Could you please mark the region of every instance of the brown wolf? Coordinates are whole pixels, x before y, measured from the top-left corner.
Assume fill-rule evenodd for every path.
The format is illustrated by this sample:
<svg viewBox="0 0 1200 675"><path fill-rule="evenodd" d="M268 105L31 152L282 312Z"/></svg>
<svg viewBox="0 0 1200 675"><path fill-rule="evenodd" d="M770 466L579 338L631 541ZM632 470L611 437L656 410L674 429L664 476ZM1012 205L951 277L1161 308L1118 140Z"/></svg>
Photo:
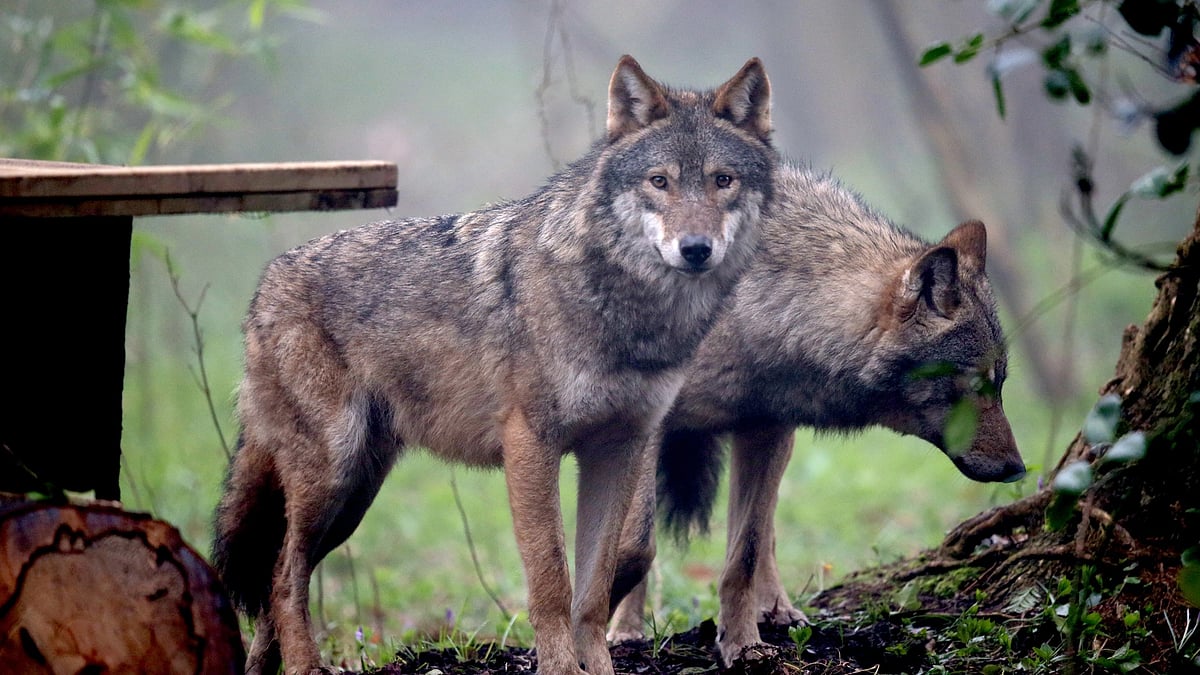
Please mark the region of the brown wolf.
<svg viewBox="0 0 1200 675"><path fill-rule="evenodd" d="M732 436L727 555L719 586L720 606L718 648L727 667L745 646L759 642L758 620L792 623L806 620L791 602L778 577L775 559L773 518L779 484L793 449L793 431L798 424L829 431L852 431L876 424L917 436L944 450L965 476L979 481L1014 481L1026 472L1000 401L1007 363L1005 343L985 269L986 231L980 222L964 222L936 244L927 244L883 218L831 178L785 164L776 175L776 198L770 215L762 221L760 253L736 289L734 304L712 329L697 352L676 402L664 420L658 476L658 501L667 525L679 534L706 528L722 465L721 437ZM623 550L653 555L654 476L648 471L643 477L623 535ZM609 637L617 640L641 636L645 587L640 584L618 608ZM948 414L958 401L965 401L976 421L973 440L953 448L944 436Z"/></svg>
<svg viewBox="0 0 1200 675"><path fill-rule="evenodd" d="M309 616L309 578L315 565L354 531L396 459L406 448L421 447L447 459L473 465L504 467L541 673L613 673L605 638L619 537L650 435L677 394L687 363L754 254L759 215L770 204L776 156L769 143L769 82L756 58L714 92L677 91L656 83L628 56L621 58L610 81L606 137L532 196L467 214L371 224L325 236L277 257L266 269L245 321L245 377L237 399L242 432L215 518L214 561L239 605L259 620L248 660L251 670L273 672L281 655L289 672L306 672L320 665ZM575 587L572 596L557 488L561 456L574 451L580 464Z"/></svg>

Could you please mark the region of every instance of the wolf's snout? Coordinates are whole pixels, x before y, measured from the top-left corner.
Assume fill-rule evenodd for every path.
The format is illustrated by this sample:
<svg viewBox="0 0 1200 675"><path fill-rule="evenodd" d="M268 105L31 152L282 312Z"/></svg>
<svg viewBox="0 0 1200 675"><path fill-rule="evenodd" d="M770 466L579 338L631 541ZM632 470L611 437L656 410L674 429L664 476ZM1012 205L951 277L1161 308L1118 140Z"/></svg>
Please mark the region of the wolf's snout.
<svg viewBox="0 0 1200 675"><path fill-rule="evenodd" d="M679 247L680 253L686 262L692 266L697 268L701 266L708 260L712 253L712 242L711 238L705 235L690 234L684 236L680 241Z"/></svg>

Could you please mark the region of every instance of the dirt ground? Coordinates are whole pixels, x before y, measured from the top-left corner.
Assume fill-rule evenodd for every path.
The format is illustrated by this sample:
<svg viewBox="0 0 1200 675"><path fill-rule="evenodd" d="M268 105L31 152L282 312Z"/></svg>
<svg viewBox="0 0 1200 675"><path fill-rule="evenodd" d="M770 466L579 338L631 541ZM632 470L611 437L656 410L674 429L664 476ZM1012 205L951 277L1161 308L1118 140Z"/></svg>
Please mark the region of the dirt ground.
<svg viewBox="0 0 1200 675"><path fill-rule="evenodd" d="M808 609L813 621L811 634L799 634L784 627L759 625L766 645L753 649L729 670L719 668L714 648L716 628L711 620L655 644L643 640L611 648L616 672L637 675L697 675L701 673L833 675L911 673L977 673L999 675L1006 673L1144 673L1150 675L1200 675L1200 645L1179 644L1185 624L1200 622L1200 613L1180 601L1175 583L1176 567L1148 559L1108 577L1121 580L1114 585L1095 581L1080 623L1073 627L1063 609L1071 597L1079 597L1078 588L1067 590L1068 572L1054 589L1040 582L1023 585L1021 579L1046 578L1048 564L1059 566L1063 562L1042 560L1034 549L1024 548L1024 558L998 576L987 555L953 563L943 559L922 558L860 573L815 598ZM475 650L487 657L464 659L452 649L403 654L393 663L363 675L471 675L536 672L536 658L527 648L486 649Z"/></svg>

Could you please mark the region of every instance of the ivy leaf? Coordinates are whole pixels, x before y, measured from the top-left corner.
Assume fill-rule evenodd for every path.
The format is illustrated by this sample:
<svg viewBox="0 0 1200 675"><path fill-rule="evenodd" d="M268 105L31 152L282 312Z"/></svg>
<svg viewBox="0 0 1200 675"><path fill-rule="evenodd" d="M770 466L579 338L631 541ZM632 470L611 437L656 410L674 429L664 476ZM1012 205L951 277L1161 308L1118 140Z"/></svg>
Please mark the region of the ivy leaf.
<svg viewBox="0 0 1200 675"><path fill-rule="evenodd" d="M1091 444L1106 442L1111 442L1115 437L1115 430L1120 417L1121 398L1114 394L1109 394L1100 398L1085 419L1082 429L1082 436Z"/></svg>
<svg viewBox="0 0 1200 675"><path fill-rule="evenodd" d="M1051 531L1061 531L1071 519L1075 512L1075 506L1079 497L1062 494L1053 494L1045 513L1045 528Z"/></svg>
<svg viewBox="0 0 1200 675"><path fill-rule="evenodd" d="M1061 495L1074 496L1081 495L1093 482L1093 474L1089 462L1082 460L1077 460L1065 466L1055 477L1051 486L1054 492Z"/></svg>
<svg viewBox="0 0 1200 675"><path fill-rule="evenodd" d="M1184 551L1181 556L1181 561L1183 565L1200 565L1200 546L1193 546Z"/></svg>
<svg viewBox="0 0 1200 675"><path fill-rule="evenodd" d="M1144 432L1136 431L1125 435L1114 443L1101 458L1101 463L1126 463L1142 459L1146 455L1147 441Z"/></svg>
<svg viewBox="0 0 1200 675"><path fill-rule="evenodd" d="M1187 601L1194 606L1200 607L1200 565L1194 564L1189 565L1184 565L1180 570L1177 580L1182 594Z"/></svg>
<svg viewBox="0 0 1200 675"><path fill-rule="evenodd" d="M922 53L918 63L919 67L924 67L936 62L953 53L953 49L949 43L943 41L929 47Z"/></svg>

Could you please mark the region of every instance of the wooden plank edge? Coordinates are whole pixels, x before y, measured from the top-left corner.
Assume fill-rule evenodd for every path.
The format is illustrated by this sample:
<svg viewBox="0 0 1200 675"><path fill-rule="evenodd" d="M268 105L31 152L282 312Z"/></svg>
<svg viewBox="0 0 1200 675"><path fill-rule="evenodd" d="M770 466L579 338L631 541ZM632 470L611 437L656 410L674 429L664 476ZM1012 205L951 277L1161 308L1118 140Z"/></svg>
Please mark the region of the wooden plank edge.
<svg viewBox="0 0 1200 675"><path fill-rule="evenodd" d="M163 196L185 194L213 194L355 189L396 188L399 170L395 163L371 161L367 162L321 162L197 165L143 167L82 166L78 168L11 166L0 167L0 197L100 197L134 195Z"/></svg>
<svg viewBox="0 0 1200 675"><path fill-rule="evenodd" d="M334 190L253 194L199 195L139 198L56 198L52 200L26 199L13 199L0 202L0 214L38 218L66 218L100 216L142 216L205 213L327 211L384 208L397 205L398 194L395 189L379 188L362 190Z"/></svg>

